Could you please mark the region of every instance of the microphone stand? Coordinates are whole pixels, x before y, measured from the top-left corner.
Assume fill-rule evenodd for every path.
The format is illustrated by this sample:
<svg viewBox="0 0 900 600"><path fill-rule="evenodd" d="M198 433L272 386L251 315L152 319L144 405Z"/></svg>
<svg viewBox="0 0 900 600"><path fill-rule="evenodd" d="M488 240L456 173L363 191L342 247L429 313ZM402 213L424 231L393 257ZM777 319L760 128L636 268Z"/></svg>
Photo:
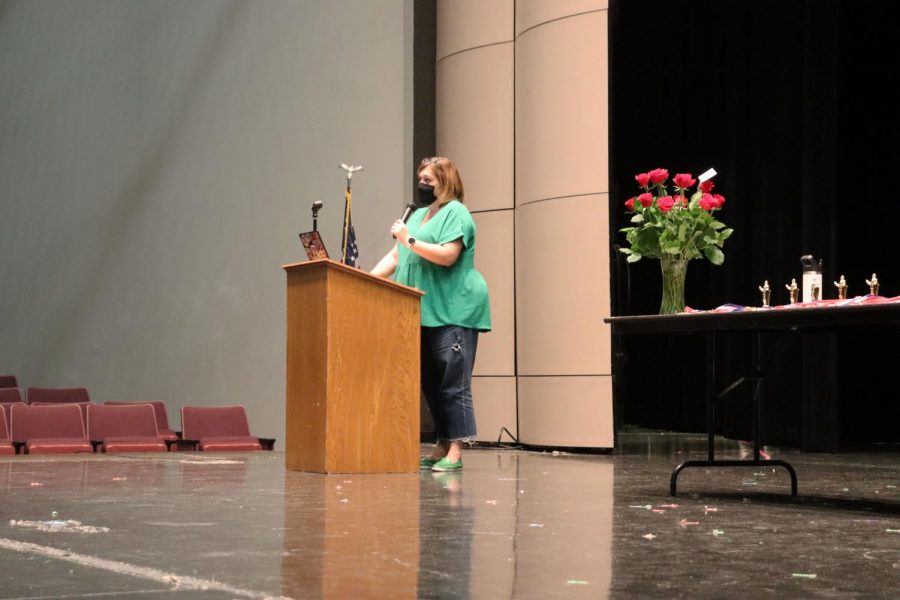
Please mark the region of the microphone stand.
<svg viewBox="0 0 900 600"><path fill-rule="evenodd" d="M318 211L322 208L323 204L321 201L318 201L313 203L311 207L313 220L313 231L317 231L317 219Z"/></svg>

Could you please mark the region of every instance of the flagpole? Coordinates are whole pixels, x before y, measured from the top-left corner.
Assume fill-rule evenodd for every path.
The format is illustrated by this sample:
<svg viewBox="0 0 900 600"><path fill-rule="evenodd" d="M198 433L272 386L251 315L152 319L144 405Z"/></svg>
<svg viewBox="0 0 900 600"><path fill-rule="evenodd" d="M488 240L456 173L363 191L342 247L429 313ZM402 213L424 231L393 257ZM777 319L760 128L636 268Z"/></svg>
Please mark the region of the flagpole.
<svg viewBox="0 0 900 600"><path fill-rule="evenodd" d="M341 262L346 263L346 251L348 242L349 226L351 217L352 207L351 179L348 173L347 182L347 186L345 194L345 206L344 225L342 239L342 253Z"/></svg>
<svg viewBox="0 0 900 600"><path fill-rule="evenodd" d="M346 263L346 255L349 233L349 228L351 220L352 202L352 197L351 184L353 173L364 169L362 165L355 166L342 163L338 167L345 170L347 174L346 178L347 180L345 196L345 208L343 232L342 239L341 262Z"/></svg>

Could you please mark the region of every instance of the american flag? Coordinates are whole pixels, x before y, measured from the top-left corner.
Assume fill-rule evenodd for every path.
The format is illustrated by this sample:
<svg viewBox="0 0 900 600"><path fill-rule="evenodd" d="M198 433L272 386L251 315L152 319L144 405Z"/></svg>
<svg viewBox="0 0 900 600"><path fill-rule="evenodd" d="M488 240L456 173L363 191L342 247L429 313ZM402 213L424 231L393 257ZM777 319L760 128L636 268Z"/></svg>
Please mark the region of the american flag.
<svg viewBox="0 0 900 600"><path fill-rule="evenodd" d="M359 252L354 228L352 223L351 214L352 203L349 191L345 202L345 223L342 235L342 262L353 267L358 267Z"/></svg>

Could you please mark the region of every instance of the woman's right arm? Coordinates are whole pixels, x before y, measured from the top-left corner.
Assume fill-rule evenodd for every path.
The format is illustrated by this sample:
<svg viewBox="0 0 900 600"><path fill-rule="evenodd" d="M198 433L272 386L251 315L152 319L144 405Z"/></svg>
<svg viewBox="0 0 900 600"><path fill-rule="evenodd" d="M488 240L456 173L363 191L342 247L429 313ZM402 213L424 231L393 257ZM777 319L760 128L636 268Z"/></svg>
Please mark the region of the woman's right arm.
<svg viewBox="0 0 900 600"><path fill-rule="evenodd" d="M396 269L398 262L398 253L397 244L395 244L392 249L383 257L371 271L371 273L377 276L386 278L391 276Z"/></svg>

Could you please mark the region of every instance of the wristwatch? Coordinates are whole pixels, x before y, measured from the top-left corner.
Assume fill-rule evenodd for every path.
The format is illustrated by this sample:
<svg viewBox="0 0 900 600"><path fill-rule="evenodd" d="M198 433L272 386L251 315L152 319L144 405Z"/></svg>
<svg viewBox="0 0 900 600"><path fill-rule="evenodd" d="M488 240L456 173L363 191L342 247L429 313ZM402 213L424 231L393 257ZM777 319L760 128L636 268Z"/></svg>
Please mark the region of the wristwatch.
<svg viewBox="0 0 900 600"><path fill-rule="evenodd" d="M412 237L409 237L408 240L408 247L410 248L416 243L416 239Z"/></svg>

